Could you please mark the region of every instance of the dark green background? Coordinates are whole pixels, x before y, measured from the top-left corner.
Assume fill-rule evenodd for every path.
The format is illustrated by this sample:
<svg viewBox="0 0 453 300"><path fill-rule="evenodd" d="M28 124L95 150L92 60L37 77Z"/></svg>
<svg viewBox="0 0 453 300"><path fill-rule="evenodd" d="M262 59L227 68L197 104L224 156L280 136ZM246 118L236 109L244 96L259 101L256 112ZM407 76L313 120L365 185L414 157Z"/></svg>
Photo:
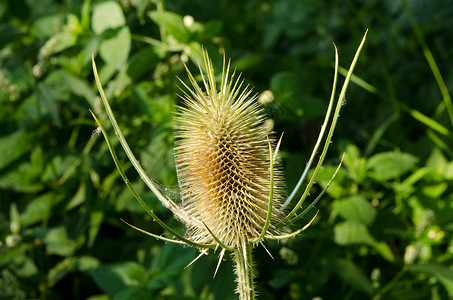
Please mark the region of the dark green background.
<svg viewBox="0 0 453 300"><path fill-rule="evenodd" d="M171 198L179 197L173 157L173 114L178 103L178 77L187 82L182 60L194 71L203 45L209 52L216 66L220 68L223 51L257 94L270 89L275 100L264 107L275 122L275 132L284 132L282 158L289 189L296 184L315 142L330 95L334 56L333 42L340 48L340 65L347 69L366 29L369 35L351 83L325 166L312 195L319 192L345 151L346 157L342 169L318 207L320 213L312 226L299 238L265 245L275 258L271 259L261 246L255 251L260 299L442 299L453 298L453 116L448 113L453 82L453 2L445 0L315 1L311 0L249 1L147 1L8 0L0 2L0 299L235 299L233 277L229 258L221 265L218 275L213 279L217 255L204 256L190 268L183 269L197 254L195 249L165 244L127 227L119 218L158 235L163 230L145 214L122 182L102 137L91 135L96 126L88 110L93 110L105 123L106 117L98 97L91 66L91 56L94 52L104 87L126 138L147 172ZM182 233L186 230L158 202L135 173L115 138L113 140L134 186L162 219ZM187 28L182 19L191 15L196 22ZM299 221L293 228L301 228L310 218ZM436 64L441 75L435 78Z"/></svg>

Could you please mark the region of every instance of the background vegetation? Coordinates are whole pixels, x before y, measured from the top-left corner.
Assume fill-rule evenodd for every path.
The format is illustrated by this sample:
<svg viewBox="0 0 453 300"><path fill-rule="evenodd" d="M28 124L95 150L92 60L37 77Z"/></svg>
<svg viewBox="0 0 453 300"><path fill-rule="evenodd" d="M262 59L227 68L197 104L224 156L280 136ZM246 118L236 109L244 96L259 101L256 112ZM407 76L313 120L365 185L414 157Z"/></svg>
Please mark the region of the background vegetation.
<svg viewBox="0 0 453 300"><path fill-rule="evenodd" d="M123 132L150 176L160 183L163 191L177 198L177 182L172 154L173 140L173 113L178 102L177 76L185 80L183 61L193 68L203 45L219 65L224 52L257 92L272 91L273 100L265 105L279 133L285 132L282 154L289 189L295 185L315 141L329 97L333 75L334 41L341 51L341 65L348 66L366 28L370 32L345 103L326 167L318 182L322 186L344 151L347 157L336 181L317 207L320 211L316 221L302 236L285 242L267 244L274 261L260 247L256 252L260 299L281 299L444 299L453 298L453 111L449 94L453 88L453 2L446 0L407 0L336 1L284 0L275 1L139 0L106 1L88 0L7 0L0 3L0 299L235 299L231 268L227 259L214 280L216 257L211 255L184 269L197 254L195 250L166 244L135 231L121 222L120 218L156 234L162 233L135 201L119 177L103 139L91 134L95 128L89 109L105 119L94 83L90 59L93 51L105 88ZM168 224L181 228L168 211L160 206L121 154L120 158L129 169L128 176L147 201Z"/></svg>

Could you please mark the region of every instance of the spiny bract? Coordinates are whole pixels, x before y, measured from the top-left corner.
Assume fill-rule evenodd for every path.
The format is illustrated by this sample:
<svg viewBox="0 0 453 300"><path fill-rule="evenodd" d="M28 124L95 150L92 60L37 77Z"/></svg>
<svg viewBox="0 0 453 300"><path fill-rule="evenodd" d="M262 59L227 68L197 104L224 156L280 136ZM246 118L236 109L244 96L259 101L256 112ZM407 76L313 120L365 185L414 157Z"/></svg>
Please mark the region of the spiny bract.
<svg viewBox="0 0 453 300"><path fill-rule="evenodd" d="M268 212L270 185L270 156L267 127L263 125L266 119L263 109L248 87L241 89L243 81L234 77L234 72L228 81L230 65L225 66L224 62L221 83L219 91L217 89L213 64L205 51L204 58L207 69L205 76L200 68L204 89L200 87L188 69L187 69L192 89L183 83L186 89L182 97L185 107L179 107L175 136L176 140L175 155L183 205L190 218L186 222L194 241L206 243L212 242L213 238L206 227L223 243L230 246L238 245L243 238L253 241L259 237L263 230ZM270 231L276 232L275 224L282 218L282 201L284 190L282 175L278 163L274 163L273 201Z"/></svg>

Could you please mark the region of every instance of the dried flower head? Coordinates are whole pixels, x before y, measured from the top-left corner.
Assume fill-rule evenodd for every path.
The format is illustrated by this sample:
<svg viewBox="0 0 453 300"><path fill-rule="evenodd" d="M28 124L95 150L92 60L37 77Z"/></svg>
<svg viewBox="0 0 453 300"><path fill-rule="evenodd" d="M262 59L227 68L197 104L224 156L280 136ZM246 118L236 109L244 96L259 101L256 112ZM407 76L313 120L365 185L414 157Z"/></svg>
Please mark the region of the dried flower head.
<svg viewBox="0 0 453 300"><path fill-rule="evenodd" d="M202 221L206 226L200 222L189 224L194 241L206 243L212 242L213 238L206 227L226 245L239 245L242 235L249 240L257 240L265 225L268 211L270 187L270 157L267 127L263 124L266 119L263 109L248 87L241 89L243 82L239 76L235 79L234 73L229 79L230 64L224 62L220 89L216 86L214 69L207 53L203 52L207 71L205 76L200 68L204 87L200 87L188 70L192 88L185 85L187 91L184 91L184 107L179 107L175 136L177 140L176 145L176 160L183 207L193 219ZM273 204L270 229L275 231L275 225L283 216L282 210L284 187L282 175L278 164L274 162L273 183Z"/></svg>
<svg viewBox="0 0 453 300"><path fill-rule="evenodd" d="M206 75L200 69L203 86L199 85L187 68L191 88L183 82L183 106L179 107L177 119L175 156L182 201L181 205L163 195L139 164L126 141L117 123L101 85L93 56L93 69L97 86L108 115L122 146L138 173L162 204L173 212L175 216L187 226L192 235L184 237L168 226L146 205L127 178L104 128L95 115L92 114L105 138L111 154L124 181L135 197L151 217L170 234L172 238L153 234L129 224L133 228L158 239L177 244L197 247L202 252L194 261L210 250L221 247L219 265L225 252L230 250L234 262L238 294L240 299L255 299L252 249L258 244L263 245L264 239L285 239L296 236L310 225L314 218L303 227L291 233L282 234L281 227L292 224L312 209L331 183L341 164L318 197L300 213L302 205L314 183L329 147L349 81L366 37L366 32L352 62L334 109L338 68L338 52L335 51L335 74L331 97L324 121L314 149L297 185L284 202L284 185L280 166L275 160L281 138L276 145L265 123L266 118L262 108L248 87L242 88L243 80L233 75L229 78L230 64L224 62L220 86L216 83L213 65L206 52L203 53ZM306 178L307 173L324 141L318 161L302 195L295 205L287 213L285 208L289 206Z"/></svg>

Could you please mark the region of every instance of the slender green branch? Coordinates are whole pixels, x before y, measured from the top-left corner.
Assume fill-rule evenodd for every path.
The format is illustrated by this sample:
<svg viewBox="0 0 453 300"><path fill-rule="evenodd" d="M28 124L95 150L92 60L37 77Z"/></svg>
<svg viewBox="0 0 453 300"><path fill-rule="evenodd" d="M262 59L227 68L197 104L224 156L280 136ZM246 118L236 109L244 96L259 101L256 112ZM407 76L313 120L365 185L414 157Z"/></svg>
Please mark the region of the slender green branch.
<svg viewBox="0 0 453 300"><path fill-rule="evenodd" d="M281 223L284 223L292 219L292 218L298 211L309 192L314 183L316 178L323 163L328 150L329 149L334 130L335 129L341 107L345 98L346 91L348 87L352 74L359 57L361 51L365 42L368 31L367 29L351 64L343 86L339 96L338 100L330 128L325 142L324 147L317 165L311 178L306 188L304 193L299 201L290 213L283 219ZM338 73L338 62L336 62L335 73ZM336 53L338 51L335 46Z"/></svg>
<svg viewBox="0 0 453 300"><path fill-rule="evenodd" d="M155 221L163 228L176 238L182 241L191 246L199 248L215 248L215 245L205 244L200 244L187 239L182 236L175 231L167 225L159 218L155 214L146 204L137 192L130 182L125 173L118 159L115 151L106 132L104 128L94 113L90 111L97 124L100 128L103 134L111 154L117 168L126 185L140 204L151 217Z"/></svg>
<svg viewBox="0 0 453 300"><path fill-rule="evenodd" d="M271 235L267 236L267 238L275 240L281 240L290 238L294 237L298 235L309 227L313 222L316 218L319 212L320 211L317 211L313 218L304 226L301 228L300 229L288 234L281 235L275 236L277 235Z"/></svg>
<svg viewBox="0 0 453 300"><path fill-rule="evenodd" d="M338 67L338 52L336 47L334 43L335 53L335 68L334 77L331 95L328 107L323 124L322 123L320 134L319 132L318 138L312 152L310 157L302 174L298 182L288 198L287 199L284 204L284 207L288 205L292 200L296 194L299 190L313 162L318 150L322 140L323 140L325 131L329 122L333 105L335 98L337 79L338 72L336 71Z"/></svg>
<svg viewBox="0 0 453 300"><path fill-rule="evenodd" d="M130 148L118 124L111 108L108 101L101 83L99 77L93 54L92 57L92 65L96 83L99 92L104 106L107 112L107 114L110 120L122 146L132 164L142 179L145 183L156 196L164 206L171 210L175 215L182 220L187 221L189 217L180 207L169 198L164 196L149 177L141 166L133 153Z"/></svg>
<svg viewBox="0 0 453 300"><path fill-rule="evenodd" d="M292 219L291 222L294 222L301 218L313 208L322 197L325 193L330 185L333 181L341 167L342 164L345 156L345 154L344 153L339 164L334 173L324 188L314 201L301 213Z"/></svg>
<svg viewBox="0 0 453 300"><path fill-rule="evenodd" d="M163 236L154 234L137 227L129 223L122 219L121 220L122 222L134 229L140 232L155 238L163 241L172 243L180 245L187 245L184 241L167 238Z"/></svg>

